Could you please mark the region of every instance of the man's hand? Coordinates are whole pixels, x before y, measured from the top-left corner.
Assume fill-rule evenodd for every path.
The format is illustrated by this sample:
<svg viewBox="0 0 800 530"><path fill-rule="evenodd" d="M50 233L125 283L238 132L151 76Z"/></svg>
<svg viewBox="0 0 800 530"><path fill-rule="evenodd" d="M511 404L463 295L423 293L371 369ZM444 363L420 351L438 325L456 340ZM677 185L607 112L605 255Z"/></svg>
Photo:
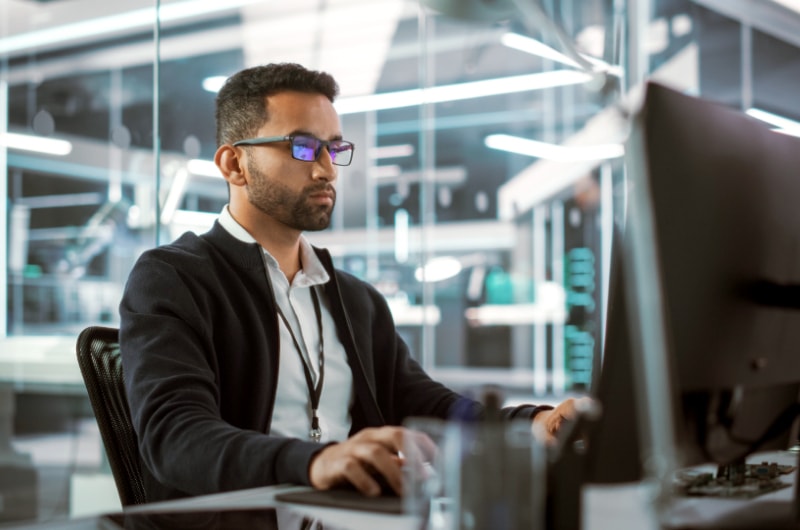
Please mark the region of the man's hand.
<svg viewBox="0 0 800 530"><path fill-rule="evenodd" d="M568 422L575 420L579 413L591 411L595 405L592 399L584 397L585 398L568 398L553 409L541 411L535 416L533 422L534 432L540 431L545 438L545 442L549 444L554 443L560 429Z"/></svg>
<svg viewBox="0 0 800 530"><path fill-rule="evenodd" d="M312 486L317 489L326 490L342 484L349 483L362 493L369 496L378 496L381 492L378 475L382 477L398 495L402 494L402 460L400 456L406 430L401 427L387 427L364 429L345 441L330 445L315 455L310 464L309 477Z"/></svg>

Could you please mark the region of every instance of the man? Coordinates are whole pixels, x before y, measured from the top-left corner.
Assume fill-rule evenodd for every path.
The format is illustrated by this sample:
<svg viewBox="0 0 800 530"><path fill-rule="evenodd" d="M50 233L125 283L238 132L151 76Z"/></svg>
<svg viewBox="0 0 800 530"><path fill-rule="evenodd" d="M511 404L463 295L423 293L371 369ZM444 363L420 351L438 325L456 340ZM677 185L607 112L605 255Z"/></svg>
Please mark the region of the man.
<svg viewBox="0 0 800 530"><path fill-rule="evenodd" d="M349 483L367 495L379 495L381 480L401 493L402 421L409 416L449 417L454 408L479 416L482 408L427 377L397 333L385 299L373 286L334 268L328 251L312 247L301 233L326 228L336 200L337 165L349 165L354 146L343 139L339 118L332 104L339 89L331 76L292 64L274 64L245 70L231 77L217 95L217 150L214 161L229 185L229 202L210 231L199 236L188 232L171 244L145 252L132 269L120 307L120 338L126 388L144 462L145 490L149 501L282 483L296 483L326 489ZM531 418L553 434L562 419L575 415L571 399L556 408L524 406L503 410L503 416Z"/></svg>

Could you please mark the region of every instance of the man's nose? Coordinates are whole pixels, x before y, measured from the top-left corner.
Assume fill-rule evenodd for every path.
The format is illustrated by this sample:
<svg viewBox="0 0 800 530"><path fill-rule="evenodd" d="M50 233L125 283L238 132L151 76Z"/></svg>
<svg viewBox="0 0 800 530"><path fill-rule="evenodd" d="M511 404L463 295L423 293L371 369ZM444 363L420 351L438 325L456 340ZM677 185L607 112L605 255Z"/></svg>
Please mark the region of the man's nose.
<svg viewBox="0 0 800 530"><path fill-rule="evenodd" d="M317 159L314 163L314 169L312 175L314 179L320 179L332 182L332 181L336 180L338 173L337 167L333 163L331 155L327 148L323 147L322 151Z"/></svg>

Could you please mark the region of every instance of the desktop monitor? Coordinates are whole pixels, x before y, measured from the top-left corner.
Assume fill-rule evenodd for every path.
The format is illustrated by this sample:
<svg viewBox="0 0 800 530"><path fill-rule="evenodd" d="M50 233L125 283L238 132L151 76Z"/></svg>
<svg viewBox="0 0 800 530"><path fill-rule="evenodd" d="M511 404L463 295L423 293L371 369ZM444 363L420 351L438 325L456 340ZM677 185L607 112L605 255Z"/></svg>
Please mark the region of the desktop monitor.
<svg viewBox="0 0 800 530"><path fill-rule="evenodd" d="M701 463L734 464L760 449L787 448L798 407L800 384L800 139L776 132L736 110L651 82L646 85L641 103L631 118L631 135L625 151L631 189L627 221L614 238L604 358L593 392L604 410L600 420L589 427L585 482L605 483L637 481L647 475L642 465L655 445L672 449L678 468ZM659 422L671 427L658 431ZM666 434L671 440L652 439Z"/></svg>

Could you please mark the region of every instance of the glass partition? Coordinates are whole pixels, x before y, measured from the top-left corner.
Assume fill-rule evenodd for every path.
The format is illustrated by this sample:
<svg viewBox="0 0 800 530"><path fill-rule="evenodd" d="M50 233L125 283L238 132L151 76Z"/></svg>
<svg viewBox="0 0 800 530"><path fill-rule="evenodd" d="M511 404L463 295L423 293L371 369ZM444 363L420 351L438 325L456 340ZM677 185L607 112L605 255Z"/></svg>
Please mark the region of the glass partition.
<svg viewBox="0 0 800 530"><path fill-rule="evenodd" d="M108 3L90 1L41 3L13 0L0 4L0 184L5 198L0 209L0 241L4 242L0 260L0 424L1 524L28 520L52 520L120 506L74 355L77 333L88 324L114 325L117 320L117 306L130 265L141 250L154 244L154 226L146 206L155 204L159 157L153 109L159 98L152 67L159 48L153 34L158 16L153 2L144 0Z"/></svg>
<svg viewBox="0 0 800 530"><path fill-rule="evenodd" d="M471 392L488 383L501 385L510 400L548 401L586 392L601 361L610 240L623 218L626 196L622 145L627 127L618 106L630 89L648 77L750 111L792 130L800 119L797 96L800 15L785 2L746 3L711 0L487 2L392 0L295 1L291 3L239 0L229 2L126 0L121 2L9 0L0 4L0 182L6 198L0 205L0 460L11 462L21 478L14 492L27 501L1 505L0 522L67 517L113 508L118 502L75 360L75 337L85 325L118 325L117 305L130 268L142 250L170 241L187 230L206 231L227 200L227 188L214 166L214 96L222 80L243 67L288 60L333 73L342 88L337 105L347 137L357 144L355 161L340 172L337 207L330 229L307 235L312 242L330 249L340 267L374 284L387 298L401 334L429 373L455 388Z"/></svg>

